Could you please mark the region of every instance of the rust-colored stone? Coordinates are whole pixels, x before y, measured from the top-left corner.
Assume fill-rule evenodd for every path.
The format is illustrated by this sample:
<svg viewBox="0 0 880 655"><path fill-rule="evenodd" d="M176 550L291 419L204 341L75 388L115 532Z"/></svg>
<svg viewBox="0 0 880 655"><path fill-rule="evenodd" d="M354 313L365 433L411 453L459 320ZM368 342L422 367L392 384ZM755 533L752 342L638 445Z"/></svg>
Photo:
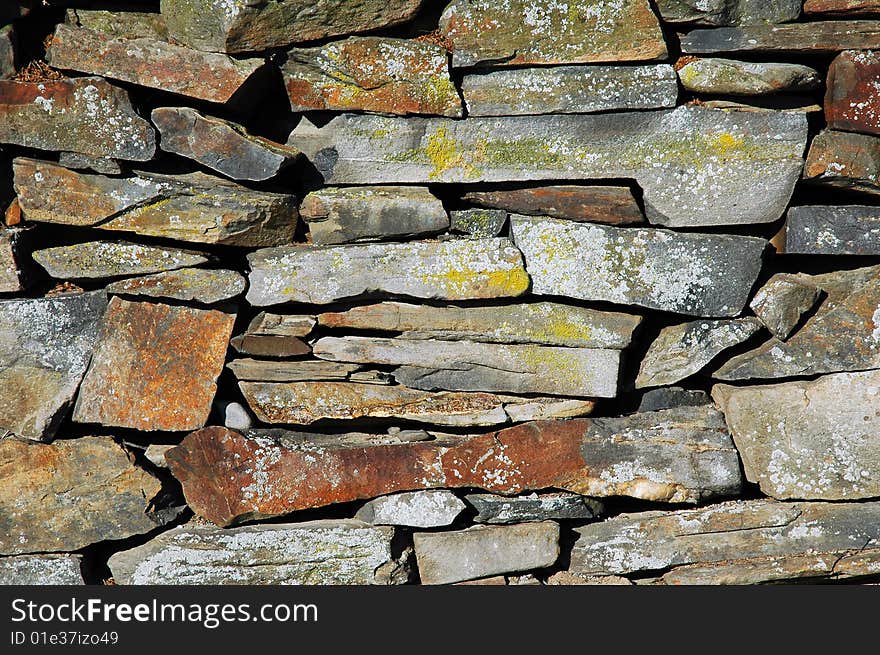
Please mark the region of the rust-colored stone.
<svg viewBox="0 0 880 655"><path fill-rule="evenodd" d="M873 17L880 16L880 0L806 0L803 7L804 15L818 15L847 18L854 17Z"/></svg>
<svg viewBox="0 0 880 655"><path fill-rule="evenodd" d="M479 191L466 193L462 199L482 207L503 209L516 214L541 215L577 221L586 221L610 224L630 224L643 222L643 215L630 190L624 187L581 186L576 185L563 185L493 191Z"/></svg>
<svg viewBox="0 0 880 655"><path fill-rule="evenodd" d="M835 58L829 69L824 106L827 123L829 128L853 132L880 134L880 93L876 82L880 75L880 51L845 51Z"/></svg>
<svg viewBox="0 0 880 655"><path fill-rule="evenodd" d="M803 174L804 179L814 183L835 187L848 188L869 193L880 193L880 139L876 136L851 133L833 130L825 130L815 137L810 147Z"/></svg>
<svg viewBox="0 0 880 655"><path fill-rule="evenodd" d="M189 430L201 428L207 421L216 389L216 380L222 370L235 316L220 311L196 309L143 302L130 302L114 296L107 309L92 362L81 386L73 416L74 421L132 428L142 430Z"/></svg>
<svg viewBox="0 0 880 655"><path fill-rule="evenodd" d="M16 197L6 209L4 219L6 226L11 227L15 226L21 223L21 208Z"/></svg>

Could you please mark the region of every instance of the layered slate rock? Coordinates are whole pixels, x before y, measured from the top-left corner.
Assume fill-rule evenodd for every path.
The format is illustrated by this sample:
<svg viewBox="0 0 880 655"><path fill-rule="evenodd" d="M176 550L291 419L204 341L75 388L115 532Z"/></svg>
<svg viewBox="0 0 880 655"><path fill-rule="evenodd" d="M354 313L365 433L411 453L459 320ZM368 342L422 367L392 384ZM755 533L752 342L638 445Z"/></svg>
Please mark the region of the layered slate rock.
<svg viewBox="0 0 880 655"><path fill-rule="evenodd" d="M664 22L718 26L749 25L765 23L783 23L796 20L801 14L802 0L657 0L657 7Z"/></svg>
<svg viewBox="0 0 880 655"><path fill-rule="evenodd" d="M364 418L393 418L447 426L490 426L515 421L575 417L590 414L595 403L585 400L564 400L548 398L517 398L485 393L427 392L400 386L390 386L350 382L321 381L281 383L259 382L240 382L239 386L250 407L261 421L274 424L291 424L308 425L324 419L349 420Z"/></svg>
<svg viewBox="0 0 880 655"><path fill-rule="evenodd" d="M228 181L200 173L173 176L149 173L138 173L125 177L109 177L72 171L49 162L19 158L14 162L16 192L26 219L32 221L92 227L195 242L254 247L284 244L292 241L298 217L295 196L255 191Z"/></svg>
<svg viewBox="0 0 880 655"><path fill-rule="evenodd" d="M286 46L295 42L313 41L331 37L352 34L401 25L415 16L425 0L369 0L353 3L349 0L283 0L267 3L250 0L227 0L219 10L216 0L161 0L161 11L171 36L176 40L200 50L235 53L257 51Z"/></svg>
<svg viewBox="0 0 880 655"><path fill-rule="evenodd" d="M571 220L613 224L631 224L644 222L644 217L629 188L609 186L556 185L494 191L472 191L463 195L462 199L482 207L503 209L516 214L547 216Z"/></svg>
<svg viewBox="0 0 880 655"><path fill-rule="evenodd" d="M14 229L0 230L0 293L14 293L22 290L21 272L18 265L17 248L16 244L19 232Z"/></svg>
<svg viewBox="0 0 880 655"><path fill-rule="evenodd" d="M416 533L412 536L422 584L446 584L506 573L534 570L552 566L559 557L559 525L553 522L545 522L508 526L478 526L462 531L450 532Z"/></svg>
<svg viewBox="0 0 880 655"><path fill-rule="evenodd" d="M699 406L711 404L711 400L706 392L701 390L690 390L679 387L660 387L648 391L643 394L638 407L638 412L650 412L678 407Z"/></svg>
<svg viewBox="0 0 880 655"><path fill-rule="evenodd" d="M503 524L552 520L584 520L596 518L603 510L602 502L578 494L555 492L511 497L491 494L468 494L464 500L478 512L473 519L476 523Z"/></svg>
<svg viewBox="0 0 880 655"><path fill-rule="evenodd" d="M385 186L366 187L328 187L306 194L300 207L300 215L308 223L312 242L319 245L348 243L358 241L417 236L440 232L449 227L449 218L440 200L423 187Z"/></svg>
<svg viewBox="0 0 880 655"><path fill-rule="evenodd" d="M779 25L752 25L745 27L727 27L716 29L699 29L691 31L681 39L682 52L686 54L702 54L722 52L831 53L846 50L862 50L880 47L880 26L874 21L837 21L798 23Z"/></svg>
<svg viewBox="0 0 880 655"><path fill-rule="evenodd" d="M532 293L635 305L696 316L735 316L743 310L760 270L766 241L752 237L699 234L684 234L661 230L636 228L620 228L552 219L511 216L511 225L514 241L524 255L527 270L532 280Z"/></svg>
<svg viewBox="0 0 880 655"><path fill-rule="evenodd" d="M313 350L316 357L325 360L398 366L393 375L402 384L419 390L479 391L513 393L548 394L583 397L616 397L621 355L621 350L602 348L567 348L526 344L512 345L474 342L463 340L456 341L395 339L350 336L341 338L325 337L315 342Z"/></svg>
<svg viewBox="0 0 880 655"><path fill-rule="evenodd" d="M424 528L441 527L451 525L466 508L466 504L450 491L442 490L428 490L430 491L408 492L380 497L367 502L357 511L356 518L374 525L397 525Z"/></svg>
<svg viewBox="0 0 880 655"><path fill-rule="evenodd" d="M508 239L470 239L342 246L297 246L266 249L247 255L250 266L248 302L257 307L291 302L325 304L374 292L381 292L428 299L456 300L519 296L529 288L529 278L522 263L522 256Z"/></svg>
<svg viewBox="0 0 880 655"><path fill-rule="evenodd" d="M293 49L281 69L292 111L297 112L314 110L365 111L399 115L422 114L461 117L463 113L461 98L450 76L446 49L437 45L418 41L377 37L353 37L315 48Z"/></svg>
<svg viewBox="0 0 880 655"><path fill-rule="evenodd" d="M480 238L501 236L504 231L508 218L508 212L500 209L473 208L464 210L454 210L449 213L451 231L461 233Z"/></svg>
<svg viewBox="0 0 880 655"><path fill-rule="evenodd" d="M311 353L311 348L301 338L307 336L315 326L316 320L314 316L302 315L280 315L261 312L253 319L244 333L232 339L231 344L239 352L253 355L271 357L289 357Z"/></svg>
<svg viewBox="0 0 880 655"><path fill-rule="evenodd" d="M517 115L585 113L615 110L631 110L675 107L678 95L678 86L675 72L671 66L663 64L651 66L573 66L504 70L464 76L462 90L469 116L502 116Z"/></svg>
<svg viewBox="0 0 880 655"><path fill-rule="evenodd" d="M144 161L152 159L156 150L155 133L151 125L134 111L127 92L97 77L85 77L37 82L0 81L0 143L7 143L35 149L71 151L96 157L109 157L127 160Z"/></svg>
<svg viewBox="0 0 880 655"><path fill-rule="evenodd" d="M547 302L535 302L487 307L433 307L396 302L384 302L379 304L358 306L343 312L321 314L317 317L320 324L325 327L403 332L408 339L468 340L472 341L516 344L526 343L576 347L624 349L631 343L633 333L641 321L641 317L617 312L605 312L566 304Z"/></svg>
<svg viewBox="0 0 880 655"><path fill-rule="evenodd" d="M101 291L47 298L0 301L0 411L0 429L24 437L35 439L51 439L74 397L91 358L99 323L107 305L106 296Z"/></svg>
<svg viewBox="0 0 880 655"><path fill-rule="evenodd" d="M695 106L684 106L671 110L579 116L473 118L464 120L341 115L320 128L303 119L287 142L304 152L328 184L368 184L450 182L532 182L545 179L634 178L642 188L649 221L676 227L774 222L782 215L802 168L807 132L805 116L778 112L753 113L716 111Z"/></svg>
<svg viewBox="0 0 880 655"><path fill-rule="evenodd" d="M239 381L282 382L305 382L327 380L346 380L358 374L362 367L356 364L350 364L322 361L303 360L295 361L277 361L242 358L231 361L227 366Z"/></svg>
<svg viewBox="0 0 880 655"><path fill-rule="evenodd" d="M785 228L785 253L796 254L839 255L880 255L880 208L873 206L801 206L791 208L788 212Z"/></svg>
<svg viewBox="0 0 880 655"><path fill-rule="evenodd" d="M184 301L194 301L205 304L213 304L236 297L244 293L247 284L245 278L234 270L185 268L174 271L170 271L147 276L121 280L112 283L106 287L107 293L130 296L143 296L153 298L165 298Z"/></svg>
<svg viewBox="0 0 880 655"><path fill-rule="evenodd" d="M234 180L261 181L271 179L301 155L297 150L248 133L245 128L235 123L206 115L187 107L162 107L152 110L151 119L161 134L161 149L186 157Z"/></svg>
<svg viewBox="0 0 880 655"><path fill-rule="evenodd" d="M814 375L825 373L872 369L880 367L880 286L880 266L802 277L825 293L826 297L814 315L793 335L784 342L774 338L756 349L732 358L712 376L722 380L764 379Z"/></svg>
<svg viewBox="0 0 880 655"><path fill-rule="evenodd" d="M712 396L723 412L743 461L746 478L759 484L763 493L779 499L854 500L880 497L880 441L877 437L880 420L880 370L831 374L812 380L750 387L714 386Z"/></svg>
<svg viewBox="0 0 880 655"><path fill-rule="evenodd" d="M780 63L748 62L719 58L705 58L687 62L677 73L685 89L697 93L725 95L757 96L814 90L822 85L822 79L815 69L803 65Z"/></svg>
<svg viewBox="0 0 880 655"><path fill-rule="evenodd" d="M580 4L577 11L570 11L569 5L548 0L510 0L500 3L489 0L455 0L446 7L440 19L440 32L451 45L453 66L547 64L588 63L664 59L667 53L660 26L647 0L622 0L611 3L600 0L591 0Z"/></svg>
<svg viewBox="0 0 880 655"><path fill-rule="evenodd" d="M33 253L33 259L45 269L49 275L57 279L105 278L155 273L203 264L208 261L207 257L198 253L181 249L142 245L128 242L116 241L92 241L87 242L38 250Z"/></svg>
<svg viewBox="0 0 880 655"><path fill-rule="evenodd" d="M59 152L58 162L61 167L75 170L90 171L104 175L120 175L123 171L121 165L117 160L109 158L100 158L69 152Z"/></svg>
<svg viewBox="0 0 880 655"><path fill-rule="evenodd" d="M736 320L700 320L664 328L652 343L642 361L637 379L635 384L636 388L671 385L697 373L704 368L720 353L747 340L763 327L760 321L754 318L750 317Z"/></svg>
<svg viewBox="0 0 880 655"><path fill-rule="evenodd" d="M804 179L812 183L833 187L837 187L875 194L880 193L880 137L832 130L825 130L814 138L810 147L803 174Z"/></svg>
<svg viewBox="0 0 880 655"><path fill-rule="evenodd" d="M222 312L144 302L133 302L113 297L104 318L92 362L82 384L73 413L73 421L148 430L192 430L205 426L216 389L216 380L222 370L235 316Z"/></svg>
<svg viewBox="0 0 880 655"><path fill-rule="evenodd" d="M741 484L738 457L720 415L709 407L680 409L616 419L580 419L533 422L482 435L463 437L437 435L430 440L404 441L388 436L364 438L291 433L258 433L247 436L224 428L210 427L191 434L164 455L174 476L182 483L187 502L197 514L219 525L284 515L297 510L406 491L443 488L475 488L502 495L554 488L592 496L626 495L649 500L692 502L737 494Z"/></svg>
<svg viewBox="0 0 880 655"><path fill-rule="evenodd" d="M776 338L785 341L793 333L805 314L814 308L822 292L807 277L788 274L777 274L772 277L755 295L749 306L758 318Z"/></svg>
<svg viewBox="0 0 880 655"><path fill-rule="evenodd" d="M110 558L109 566L117 585L214 585L240 584L255 585L331 585L386 584L390 582L388 568L397 568L390 551L394 528L375 527L353 520L327 520L301 523L245 526L229 530L196 525L185 525L166 532L138 547L116 553Z"/></svg>
<svg viewBox="0 0 880 655"><path fill-rule="evenodd" d="M264 63L262 59L235 59L219 54L201 52L153 38L134 38L116 37L102 32L59 24L47 52L47 60L53 67L101 76L197 99L218 103L226 103Z"/></svg>
<svg viewBox="0 0 880 655"><path fill-rule="evenodd" d="M714 571L711 582L722 583L731 563L748 564L766 571L759 581L807 577L836 577L834 562L841 557L851 557L864 549L872 551L880 545L880 502L851 504L795 502L785 503L769 500L731 502L698 509L627 514L575 529L579 536L571 555L571 571L584 575L627 574L643 571L673 569L668 575L672 580L678 567L704 565L703 573ZM782 575L773 572L774 566L784 565ZM701 581L708 582L710 576L704 575Z"/></svg>
<svg viewBox="0 0 880 655"><path fill-rule="evenodd" d="M873 17L880 15L880 3L876 0L805 0L803 9L805 14L810 15L826 15L830 17L842 16L843 17L854 17L858 16Z"/></svg>
<svg viewBox="0 0 880 655"><path fill-rule="evenodd" d="M159 524L147 512L151 501L160 493L160 481L133 464L125 450L110 437L81 437L48 444L29 443L12 438L0 440L0 487L6 491L0 495L0 554L11 555L27 553L77 550L98 541L126 538L152 530Z"/></svg>
<svg viewBox="0 0 880 655"><path fill-rule="evenodd" d="M824 106L825 116L829 128L839 130L880 135L880 91L876 87L876 80L880 73L880 53L873 51L845 51L834 59L829 68Z"/></svg>
<svg viewBox="0 0 880 655"><path fill-rule="evenodd" d="M81 555L22 555L11 557L0 557L0 585L83 585L84 581L81 571Z"/></svg>

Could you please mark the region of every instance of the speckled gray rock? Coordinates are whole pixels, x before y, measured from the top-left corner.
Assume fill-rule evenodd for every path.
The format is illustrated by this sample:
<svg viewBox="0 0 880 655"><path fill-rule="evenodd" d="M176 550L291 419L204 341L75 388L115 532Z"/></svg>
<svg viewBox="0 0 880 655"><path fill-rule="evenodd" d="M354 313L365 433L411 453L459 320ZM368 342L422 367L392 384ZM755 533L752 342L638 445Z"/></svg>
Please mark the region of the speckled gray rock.
<svg viewBox="0 0 880 655"><path fill-rule="evenodd" d="M109 566L118 585L220 585L235 584L278 585L387 584L392 581L387 574L388 565L394 565L390 547L395 529L388 527L376 527L352 520L328 520L292 524L256 525L227 529L190 525L177 527L138 547L117 553L110 558Z"/></svg>
<svg viewBox="0 0 880 655"><path fill-rule="evenodd" d="M692 376L704 368L720 353L747 340L763 327L760 321L751 317L734 320L700 320L664 328L652 343L642 361L635 386L639 388L671 385Z"/></svg>
<svg viewBox="0 0 880 655"><path fill-rule="evenodd" d="M880 48L880 28L876 21L863 20L859 21L833 21L809 22L774 25L763 24L740 27L725 27L714 29L699 29L691 31L681 39L681 51L686 54L698 54L728 52L764 52L804 54L809 53L833 53L845 50L866 50Z"/></svg>
<svg viewBox="0 0 880 655"><path fill-rule="evenodd" d="M638 408L638 412L649 412L680 407L708 405L712 402L708 394L701 390L691 390L678 387L664 387L649 390L643 394Z"/></svg>
<svg viewBox="0 0 880 655"><path fill-rule="evenodd" d="M473 519L476 523L505 524L551 520L577 520L594 519L602 513L603 507L601 501L576 494L561 492L554 492L510 497L491 494L468 494L464 500L478 512Z"/></svg>
<svg viewBox="0 0 880 655"><path fill-rule="evenodd" d="M717 58L691 60L677 72L685 89L697 93L724 95L759 96L772 94L814 90L822 86L822 78L815 69L802 65L782 63L748 62Z"/></svg>
<svg viewBox="0 0 880 655"><path fill-rule="evenodd" d="M116 281L106 287L107 292L112 294L142 296L154 298L168 298L185 301L195 301L205 304L214 304L241 295L246 287L245 277L235 271L218 269L185 268L174 271L163 272L153 275Z"/></svg>
<svg viewBox="0 0 880 655"><path fill-rule="evenodd" d="M758 483L763 493L778 499L857 500L880 497L880 441L876 438L880 427L880 370L831 374L812 380L750 387L714 386L712 396L724 414L742 458L746 476L752 482Z"/></svg>
<svg viewBox="0 0 880 655"><path fill-rule="evenodd" d="M22 555L20 556L0 558L0 585L83 585L84 581L81 571L81 555Z"/></svg>
<svg viewBox="0 0 880 655"><path fill-rule="evenodd" d="M803 0L657 0L657 7L664 22L718 26L745 25L768 23L783 23L797 20L801 14Z"/></svg>
<svg viewBox="0 0 880 655"><path fill-rule="evenodd" d="M51 439L75 394L92 356L99 324L108 302L103 292L91 292L83 294L46 298L0 301L0 429L28 438Z"/></svg>
<svg viewBox="0 0 880 655"><path fill-rule="evenodd" d="M503 70L464 76L462 90L469 116L501 116L547 114L575 114L617 110L653 109L675 107L678 95L678 85L675 72L668 63L650 66L575 66Z"/></svg>
<svg viewBox="0 0 880 655"><path fill-rule="evenodd" d="M14 293L22 290L21 270L19 268L17 252L18 249L17 244L20 230L12 229L4 229L0 228L0 293Z"/></svg>
<svg viewBox="0 0 880 655"><path fill-rule="evenodd" d="M147 246L121 241L92 241L65 246L61 246L35 251L32 258L52 276L57 279L106 278L153 273L200 265L208 261L206 256L191 251L153 246Z"/></svg>
<svg viewBox="0 0 880 655"><path fill-rule="evenodd" d="M4 27L0 28L0 79L6 79L12 77L15 73L16 69L15 64L15 44L14 29L12 24Z"/></svg>
<svg viewBox="0 0 880 655"><path fill-rule="evenodd" d="M873 206L800 206L789 209L785 229L785 252L793 254L838 255L880 255L880 208Z"/></svg>
<svg viewBox="0 0 880 655"><path fill-rule="evenodd" d="M298 246L263 249L247 256L250 266L248 302L256 307L292 302L325 304L374 292L380 292L430 299L456 300L520 296L529 288L529 280L520 253L509 240L501 238L335 246Z"/></svg>
<svg viewBox="0 0 880 655"><path fill-rule="evenodd" d="M355 518L374 525L398 525L422 528L443 527L451 525L466 507L465 503L449 490L427 490L426 491L408 492L380 497L369 501L358 510Z"/></svg>
<svg viewBox="0 0 880 655"><path fill-rule="evenodd" d="M696 316L737 316L744 308L761 268L763 251L768 243L760 238L702 234L684 234L655 229L625 228L521 216L511 216L511 227L514 241L524 255L527 270L532 280L532 293L635 305Z"/></svg>
<svg viewBox="0 0 880 655"><path fill-rule="evenodd" d="M502 234L508 218L508 212L504 210L477 208L473 209L450 211L450 227L453 232L463 233L477 238L496 237Z"/></svg>
<svg viewBox="0 0 880 655"><path fill-rule="evenodd" d="M329 184L378 184L447 182L451 183L634 178L643 189L647 215L651 222L676 227L774 222L783 214L802 169L807 130L805 116L778 112L753 113L716 111L695 106L684 106L671 110L578 116L568 115L528 117L475 118L461 121L439 118L406 118L353 115L338 116L320 128L303 119L287 141L306 155Z"/></svg>
<svg viewBox="0 0 880 655"><path fill-rule="evenodd" d="M300 207L300 214L309 225L311 238L314 244L339 244L365 240L376 240L399 237L409 237L440 232L449 227L449 219L441 201L423 187L375 186L371 187L326 187L305 196Z"/></svg>
<svg viewBox="0 0 880 655"><path fill-rule="evenodd" d="M750 307L758 318L777 339L785 342L801 321L802 317L816 305L822 292L816 285L811 282L809 277L789 274L776 274L757 292L750 303Z"/></svg>
<svg viewBox="0 0 880 655"><path fill-rule="evenodd" d="M559 556L559 525L553 522L544 522L505 526L479 526L458 532L414 533L413 537L417 563L422 584L445 584L495 575L545 568L553 565Z"/></svg>

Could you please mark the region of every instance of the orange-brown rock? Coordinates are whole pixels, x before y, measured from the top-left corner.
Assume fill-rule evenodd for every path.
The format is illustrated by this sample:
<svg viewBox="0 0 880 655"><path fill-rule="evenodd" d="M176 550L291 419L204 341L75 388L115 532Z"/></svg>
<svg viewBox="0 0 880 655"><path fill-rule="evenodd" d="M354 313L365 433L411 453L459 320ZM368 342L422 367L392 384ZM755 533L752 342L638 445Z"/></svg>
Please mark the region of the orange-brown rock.
<svg viewBox="0 0 880 655"><path fill-rule="evenodd" d="M617 187L562 185L492 191L477 191L466 193L462 199L482 207L503 209L516 214L552 216L556 218L612 224L643 223L643 215L630 190L625 187Z"/></svg>
<svg viewBox="0 0 880 655"><path fill-rule="evenodd" d="M880 16L880 0L805 0L803 7L803 13L809 15L822 15L830 17L873 17Z"/></svg>
<svg viewBox="0 0 880 655"><path fill-rule="evenodd" d="M880 91L877 87L877 80L880 75L880 53L873 51L859 51L854 50L843 52L834 59L829 69L824 105L825 115L829 128L851 132L856 132L880 135Z"/></svg>
<svg viewBox="0 0 880 655"><path fill-rule="evenodd" d="M813 183L836 187L848 188L868 193L880 193L880 140L877 136L851 133L834 130L825 130L814 138L809 150L802 178Z"/></svg>

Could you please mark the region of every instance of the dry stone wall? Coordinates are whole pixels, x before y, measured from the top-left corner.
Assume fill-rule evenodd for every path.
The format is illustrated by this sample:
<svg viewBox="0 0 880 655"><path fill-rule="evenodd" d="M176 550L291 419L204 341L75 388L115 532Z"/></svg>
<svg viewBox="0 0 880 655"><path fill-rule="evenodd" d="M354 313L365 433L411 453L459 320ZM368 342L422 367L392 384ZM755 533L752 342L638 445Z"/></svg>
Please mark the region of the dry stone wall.
<svg viewBox="0 0 880 655"><path fill-rule="evenodd" d="M5 0L0 8L0 381L0 584L731 584L880 580L880 49L880 2L843 0L358 0L145 0L141 3Z"/></svg>

